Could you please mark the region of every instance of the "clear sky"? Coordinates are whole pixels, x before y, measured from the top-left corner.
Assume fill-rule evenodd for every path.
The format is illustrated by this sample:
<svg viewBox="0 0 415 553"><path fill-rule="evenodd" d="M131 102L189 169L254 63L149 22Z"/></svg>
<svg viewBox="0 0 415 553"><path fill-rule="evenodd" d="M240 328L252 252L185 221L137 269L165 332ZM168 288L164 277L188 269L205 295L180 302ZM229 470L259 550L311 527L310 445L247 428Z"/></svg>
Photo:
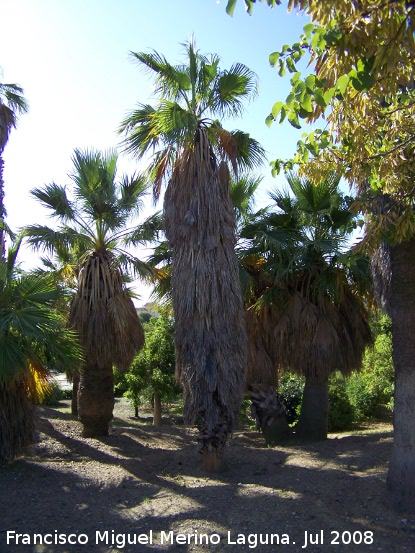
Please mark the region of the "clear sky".
<svg viewBox="0 0 415 553"><path fill-rule="evenodd" d="M8 214L7 222L13 230L30 223L49 223L45 212L29 194L30 189L52 182L68 184L73 148L92 148L105 149L117 147L120 141L116 130L124 116L139 102L152 103L152 84L150 78L132 60L128 53L155 49L173 63L181 63L183 54L181 45L194 33L197 47L202 53L217 53L221 58L221 68L228 68L235 62L241 62L257 73L259 80L259 98L248 106L242 119L225 122L227 129L239 128L257 139L269 153L269 159L290 156L302 131L296 131L289 124L266 126L264 121L275 101L285 99L289 89L289 78L281 79L267 61L270 53L296 41L308 19L294 12L288 14L284 5L273 9L257 4L251 17L244 12L243 0L239 0L233 19L225 13L226 0L125 0L0 0L1 25L0 40L0 66L3 70L3 82L21 85L30 107L29 113L21 117L17 129L12 132L4 153L5 201ZM271 178L268 165L261 172L264 176L261 198L265 201L265 191L284 181ZM132 172L137 168L136 162L122 155L120 166L123 171Z"/></svg>

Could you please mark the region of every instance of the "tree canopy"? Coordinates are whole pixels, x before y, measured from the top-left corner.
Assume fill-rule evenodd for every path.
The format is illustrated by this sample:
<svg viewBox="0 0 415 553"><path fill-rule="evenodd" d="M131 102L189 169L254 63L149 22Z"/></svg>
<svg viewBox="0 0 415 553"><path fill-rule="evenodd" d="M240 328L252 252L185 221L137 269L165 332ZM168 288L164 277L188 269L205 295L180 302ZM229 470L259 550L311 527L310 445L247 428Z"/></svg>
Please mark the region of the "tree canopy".
<svg viewBox="0 0 415 553"><path fill-rule="evenodd" d="M384 2L380 0L356 2L335 0L328 5L324 1L289 0L288 9L300 9L312 18L296 42L270 54L269 63L277 68L280 76L290 73L292 90L286 99L275 102L267 119L268 126L275 121L282 123L286 119L296 128L310 125L298 142L295 154L288 160L277 159L273 163L273 173L292 168L296 164L311 178L317 179L322 170L334 169L342 174L363 192L360 205L368 214L366 237L378 239L386 236L396 241L407 239L414 231L413 212L411 202L414 195L413 186L415 134L415 90L413 85L415 60L415 7L413 3L403 0ZM378 194L390 194L400 205L398 209L391 203L381 215L376 207ZM304 66L306 60L310 69L304 76L298 68ZM232 12L235 0L228 2L228 11ZM247 7L252 12L253 1L245 0ZM271 7L282 2L267 1Z"/></svg>

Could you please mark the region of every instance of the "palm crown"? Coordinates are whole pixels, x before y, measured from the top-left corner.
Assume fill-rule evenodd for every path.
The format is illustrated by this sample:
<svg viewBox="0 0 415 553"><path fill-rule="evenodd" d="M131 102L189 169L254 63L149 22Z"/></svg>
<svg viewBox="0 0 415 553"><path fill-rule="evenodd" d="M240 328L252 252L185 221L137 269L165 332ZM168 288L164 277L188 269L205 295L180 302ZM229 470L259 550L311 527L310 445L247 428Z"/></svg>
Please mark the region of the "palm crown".
<svg viewBox="0 0 415 553"><path fill-rule="evenodd" d="M58 223L58 230L45 225L33 225L26 227L26 233L30 244L58 257L64 263L76 259L79 266L88 255L110 253L115 256L120 266L133 270L134 274L147 275L149 267L128 251L128 246L144 243L152 237L158 226L158 214L153 215L138 226L132 226L132 221L141 211L148 186L143 176L135 174L131 177L123 176L117 181L117 155L114 151L104 154L97 152L82 152L76 149L73 157L74 171L70 176L74 185L73 190L73 200L69 196L66 187L53 183L42 188L32 190L32 194L49 210Z"/></svg>
<svg viewBox="0 0 415 553"><path fill-rule="evenodd" d="M185 150L193 146L197 129L203 128L218 157L230 162L236 171L237 165L249 168L262 162L263 150L258 143L247 134L238 130L225 131L218 120L224 117L237 116L242 113L244 101L254 98L257 92L257 82L255 74L241 63L234 64L229 70L221 70L219 66L220 58L216 55L203 55L195 49L195 44L193 40L183 45L186 52L187 63L183 65L171 65L160 53L132 53L133 57L150 72L155 75L155 93L158 98L158 107L141 104L125 118L119 130L127 135L123 142L127 150L140 158L150 153L154 155L151 164L151 172L155 196L159 194L163 180L170 178L172 168Z"/></svg>
<svg viewBox="0 0 415 553"><path fill-rule="evenodd" d="M0 83L0 156L3 151L8 141L9 135L12 128L16 127L18 115L27 112L28 108L27 102L23 96L23 89L19 86L15 84Z"/></svg>

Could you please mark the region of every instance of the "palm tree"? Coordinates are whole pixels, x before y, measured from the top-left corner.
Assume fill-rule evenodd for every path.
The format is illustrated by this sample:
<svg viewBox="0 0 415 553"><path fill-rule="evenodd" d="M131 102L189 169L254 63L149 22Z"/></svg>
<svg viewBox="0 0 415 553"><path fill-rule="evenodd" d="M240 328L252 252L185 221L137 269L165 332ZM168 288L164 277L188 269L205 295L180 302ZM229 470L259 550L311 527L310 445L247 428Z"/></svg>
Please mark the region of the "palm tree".
<svg viewBox="0 0 415 553"><path fill-rule="evenodd" d="M4 223L6 214L6 210L4 204L4 182L3 178L4 162L2 155L5 147L8 141L11 129L16 127L18 115L27 112L29 106L23 96L23 89L19 86L15 84L7 84L0 82L0 256L4 259L5 254L4 227ZM0 77L1 75L1 67L0 69Z"/></svg>
<svg viewBox="0 0 415 553"><path fill-rule="evenodd" d="M280 367L305 375L306 379L297 436L308 439L324 439L327 435L328 397L328 377L335 369L347 374L360 368L365 347L371 342L371 332L368 323L368 306L364 299L368 294L370 280L369 261L347 249L346 240L355 227L356 221L349 208L349 200L343 197L338 190L339 178L332 174L315 185L290 173L288 177L290 192L275 192L271 196L279 210L266 216L259 226L247 230L254 238L255 246L252 250L262 255L267 284L254 307L260 313L265 313L273 334L275 355Z"/></svg>
<svg viewBox="0 0 415 553"><path fill-rule="evenodd" d="M78 253L78 267L76 285L70 307L69 322L80 334L85 354L85 364L81 374L78 398L78 415L83 425L84 437L108 434L108 426L111 419L114 403L113 378L113 364L120 370L127 370L136 354L144 344L143 330L126 285L126 269L132 269L135 275L148 275L149 267L126 250L127 245L141 243L152 236L155 215L136 228L129 227L132 218L140 212L147 185L142 175L124 176L117 181L117 153L83 152L75 150L73 157L74 170L71 176L73 187L73 200L69 198L65 187L54 183L32 191L33 196L51 211L59 225L57 230L42 225L34 225L26 228L30 244L59 256Z"/></svg>
<svg viewBox="0 0 415 553"><path fill-rule="evenodd" d="M164 201L165 232L172 249L172 292L175 317L176 372L184 388L184 417L187 424L197 424L199 431L199 449L203 453L205 469L216 469L241 401L246 361L246 332L236 256L234 252L235 236L235 220L229 194L230 168L235 172L239 166L250 167L262 161L263 151L256 141L240 131L226 131L217 119L241 114L243 101L256 95L256 76L243 64L235 64L228 70L219 69L220 58L215 55L205 56L196 50L194 42L185 43L186 65L172 65L159 53L133 53L134 58L155 76L156 92L159 99L156 107L141 105L126 117L119 131L127 133L123 145L140 159L152 153L150 170L155 198L159 195L163 181L168 183Z"/></svg>
<svg viewBox="0 0 415 553"><path fill-rule="evenodd" d="M49 275L26 274L18 270L16 261L21 241L21 236L9 250L6 260L0 259L0 461L10 461L33 441L35 429L34 405L39 393L48 386L49 371L45 359L59 361L67 370L76 367L81 359L81 352L75 332L66 330L63 318L53 307L62 294L62 290Z"/></svg>

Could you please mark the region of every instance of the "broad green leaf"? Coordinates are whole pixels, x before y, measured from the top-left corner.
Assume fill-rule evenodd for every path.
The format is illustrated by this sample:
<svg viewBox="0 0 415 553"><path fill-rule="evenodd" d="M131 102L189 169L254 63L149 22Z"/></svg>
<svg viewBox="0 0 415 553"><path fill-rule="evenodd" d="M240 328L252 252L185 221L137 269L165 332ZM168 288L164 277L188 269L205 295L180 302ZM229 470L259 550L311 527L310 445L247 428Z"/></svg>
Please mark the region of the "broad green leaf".
<svg viewBox="0 0 415 553"><path fill-rule="evenodd" d="M310 94L305 94L303 101L301 102L300 103L301 108L307 112L308 113L313 113L312 98Z"/></svg>
<svg viewBox="0 0 415 553"><path fill-rule="evenodd" d="M278 52L274 52L269 55L269 62L272 67L274 67L278 61L280 57L280 53Z"/></svg>
<svg viewBox="0 0 415 553"><path fill-rule="evenodd" d="M285 65L284 61L280 59L279 62L279 69L278 73L282 78L285 74Z"/></svg>
<svg viewBox="0 0 415 553"><path fill-rule="evenodd" d="M283 102L279 101L274 104L272 108L272 115L274 118L275 119L277 117L283 106L284 105Z"/></svg>
<svg viewBox="0 0 415 553"><path fill-rule="evenodd" d="M315 50L317 49L321 38L322 30L321 31L320 29L315 31L313 36L311 40L311 46L313 50Z"/></svg>
<svg viewBox="0 0 415 553"><path fill-rule="evenodd" d="M297 71L290 80L291 85L293 86L297 83L301 76L301 72L299 72Z"/></svg>
<svg viewBox="0 0 415 553"><path fill-rule="evenodd" d="M336 90L337 90L343 95L344 95L348 84L350 80L348 75L341 75L337 81L336 86Z"/></svg>
<svg viewBox="0 0 415 553"><path fill-rule="evenodd" d="M325 91L323 95L326 105L328 105L333 97L335 92L335 88L333 87Z"/></svg>
<svg viewBox="0 0 415 553"><path fill-rule="evenodd" d="M316 104L320 106L321 107L326 107L327 105L327 104L324 98L323 93L321 89L318 89L314 91L314 97Z"/></svg>
<svg viewBox="0 0 415 553"><path fill-rule="evenodd" d="M309 23L303 27L304 32L307 38L309 38L311 34L312 31L314 30L315 26L313 23Z"/></svg>
<svg viewBox="0 0 415 553"><path fill-rule="evenodd" d="M302 128L301 127L301 125L300 125L297 112L294 110L290 110L290 111L288 114L288 120L292 126L298 129Z"/></svg>
<svg viewBox="0 0 415 553"><path fill-rule="evenodd" d="M289 107L291 107L293 104L295 100L295 97L293 93L292 92L287 96L286 101L286 105Z"/></svg>
<svg viewBox="0 0 415 553"><path fill-rule="evenodd" d="M228 0L228 1L226 8L226 12L229 14L227 15L233 16L234 11L237 1L238 0Z"/></svg>
<svg viewBox="0 0 415 553"><path fill-rule="evenodd" d="M293 60L291 57L288 57L286 60L287 67L289 72L292 73L298 72L297 71L297 69Z"/></svg>
<svg viewBox="0 0 415 553"><path fill-rule="evenodd" d="M273 122L274 122L274 118L272 114L271 114L266 117L265 122L268 127L270 127Z"/></svg>
<svg viewBox="0 0 415 553"><path fill-rule="evenodd" d="M314 89L316 81L316 76L312 74L306 77L305 82L306 86L309 91L310 92L314 92Z"/></svg>

